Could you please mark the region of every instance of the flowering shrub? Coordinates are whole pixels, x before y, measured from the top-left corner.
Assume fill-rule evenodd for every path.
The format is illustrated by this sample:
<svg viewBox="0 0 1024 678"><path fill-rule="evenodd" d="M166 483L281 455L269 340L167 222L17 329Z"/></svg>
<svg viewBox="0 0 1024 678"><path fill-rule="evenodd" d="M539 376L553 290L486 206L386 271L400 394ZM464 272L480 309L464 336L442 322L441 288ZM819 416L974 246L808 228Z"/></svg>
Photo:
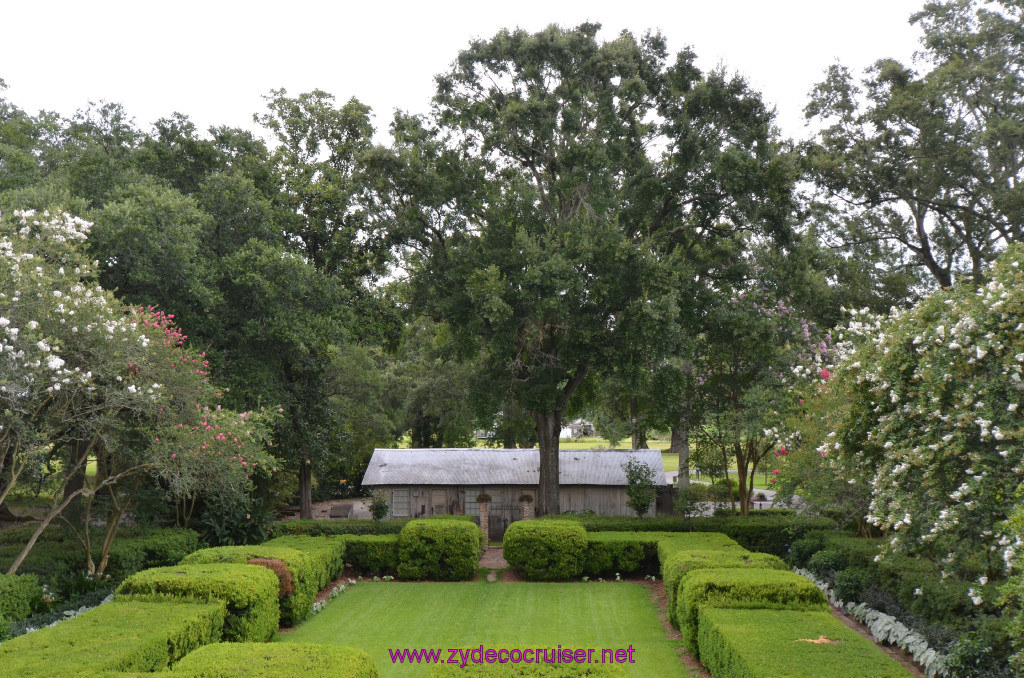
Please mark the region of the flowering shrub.
<svg viewBox="0 0 1024 678"><path fill-rule="evenodd" d="M818 452L869 472L871 492L867 521L889 533L888 550L918 553L940 561L946 575L995 577L1012 567L1021 539L1002 528L1015 504L1015 492L1024 477L1024 428L1018 408L1024 395L1024 251L1014 246L992 266L990 282L978 289L965 286L937 292L907 312L895 313L885 321L873 319L852 329L870 338L855 345L840 369L848 373L848 409L831 439Z"/></svg>
<svg viewBox="0 0 1024 678"><path fill-rule="evenodd" d="M195 356L184 348L185 335L173 325L173 317L151 308L125 308L98 284L97 263L86 259L84 245L92 224L70 215L24 211L0 220L0 471L5 481L0 492L0 504L15 486L57 459L60 483L45 517L9 570L15 572L44 529L80 496L78 514L66 521L83 547L88 574L98 576L105 570L113 538L135 495L120 489L123 480L159 476L180 506L179 522L186 522L198 496L247 492L251 476L273 466L273 459L263 449L269 417L261 413L236 415L219 409L214 400L222 394L209 383L204 356ZM98 517L105 531L98 560L93 562L93 530ZM85 465L95 458L96 474L85 475ZM74 478L84 479L77 489L70 484ZM93 516L94 507L107 515Z"/></svg>

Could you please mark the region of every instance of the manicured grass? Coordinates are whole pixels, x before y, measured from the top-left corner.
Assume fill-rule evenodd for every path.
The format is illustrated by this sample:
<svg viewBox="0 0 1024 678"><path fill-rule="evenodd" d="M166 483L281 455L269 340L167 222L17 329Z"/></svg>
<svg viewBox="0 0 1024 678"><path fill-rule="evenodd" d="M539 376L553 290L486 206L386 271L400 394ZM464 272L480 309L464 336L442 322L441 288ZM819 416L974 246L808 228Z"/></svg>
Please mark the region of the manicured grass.
<svg viewBox="0 0 1024 678"><path fill-rule="evenodd" d="M631 676L646 678L652 676L685 677L690 675L673 650L680 642L667 639L645 587L626 583L359 583L334 600L328 607L294 631L276 636L278 642L324 643L358 648L370 653L382 676L428 676L430 664L393 664L387 649L450 648L483 647L487 648L542 647L617 649L633 645L636 664L623 664Z"/></svg>

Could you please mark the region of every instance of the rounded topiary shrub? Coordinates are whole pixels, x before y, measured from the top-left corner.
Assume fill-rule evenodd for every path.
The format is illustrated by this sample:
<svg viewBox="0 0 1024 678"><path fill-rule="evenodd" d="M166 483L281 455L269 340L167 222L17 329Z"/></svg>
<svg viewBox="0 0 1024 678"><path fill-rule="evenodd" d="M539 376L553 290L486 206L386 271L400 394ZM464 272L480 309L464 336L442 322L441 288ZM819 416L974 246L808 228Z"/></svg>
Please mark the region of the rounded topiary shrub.
<svg viewBox="0 0 1024 678"><path fill-rule="evenodd" d="M397 573L399 578L413 580L431 579L441 581L470 580L475 573L479 559L480 538L481 530L476 524L465 520L419 520L410 521L399 534L398 562Z"/></svg>
<svg viewBox="0 0 1024 678"><path fill-rule="evenodd" d="M546 520L542 521L528 520L511 523L505 534L503 544L504 556L508 563L528 579L546 581L567 580L579 577L582 573L588 542L585 529L576 521Z"/></svg>

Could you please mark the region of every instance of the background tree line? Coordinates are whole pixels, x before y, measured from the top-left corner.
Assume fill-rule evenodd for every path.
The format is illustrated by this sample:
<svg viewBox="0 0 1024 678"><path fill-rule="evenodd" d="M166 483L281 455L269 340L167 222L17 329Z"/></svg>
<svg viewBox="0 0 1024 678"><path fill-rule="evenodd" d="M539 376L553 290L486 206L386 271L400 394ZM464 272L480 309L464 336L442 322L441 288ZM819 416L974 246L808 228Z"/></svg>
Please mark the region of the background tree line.
<svg viewBox="0 0 1024 678"><path fill-rule="evenodd" d="M27 112L0 98L0 210L66 211L94 223L83 254L99 263L97 282L126 306L152 306L169 315L217 378L224 408L243 413L264 406L279 411L270 437L281 474L259 481L256 493L267 504L296 501L307 518L314 499L356 492L371 449L409 436L415 446L465 445L478 427L495 433L495 445L538 444L542 453L539 512L557 512L558 435L564 421L582 414L626 434L640 447L651 430L668 431L685 469L692 443L702 465L738 463L745 480L785 441L785 418L830 359L828 330L841 320L841 308L904 308L935 287L985 279L988 262L1020 236L1022 143L1021 16L1016 1L983 7L967 0L928 4L913 18L924 32L921 57L913 67L882 59L860 79L837 65L814 91L806 111L822 131L801 145L782 138L762 97L725 68L701 72L691 50L669 55L663 36L622 34L601 41L597 25L501 33L473 43L439 76L430 114L395 114L388 144L375 143L369 108L353 98L341 104L327 92L271 92L256 120L262 132L220 127L202 131L178 112L142 130L118 103L91 105L71 117Z"/></svg>

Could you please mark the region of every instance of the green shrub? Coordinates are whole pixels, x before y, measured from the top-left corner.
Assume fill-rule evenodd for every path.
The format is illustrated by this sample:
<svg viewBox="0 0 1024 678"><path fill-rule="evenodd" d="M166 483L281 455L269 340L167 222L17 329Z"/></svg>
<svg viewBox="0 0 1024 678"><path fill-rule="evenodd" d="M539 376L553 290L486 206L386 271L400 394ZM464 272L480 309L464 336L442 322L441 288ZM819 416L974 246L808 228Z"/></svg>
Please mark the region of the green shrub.
<svg viewBox="0 0 1024 678"><path fill-rule="evenodd" d="M820 534L815 533L793 541L790 547L790 550L786 557L786 561L790 566L802 568L806 566L807 562L812 555L825 548L825 538Z"/></svg>
<svg viewBox="0 0 1024 678"><path fill-rule="evenodd" d="M830 576L835 572L846 568L848 564L848 559L846 553L840 549L832 548L826 548L812 555L807 562L807 569L819 577L826 576Z"/></svg>
<svg viewBox="0 0 1024 678"><path fill-rule="evenodd" d="M198 547L198 534L191 530L178 528L150 529L141 535L134 530L126 529L116 537L109 551L109 559L105 573L116 583L144 568L174 564ZM76 590L76 585L67 586L65 582L81 578L86 566L85 549L72 539L65 539L62 533L48 528L44 533L46 540L37 542L20 567L19 572L37 574L41 581L49 582L59 595L72 596L85 591ZM6 570L20 552L28 538L26 535L22 543L0 542L0 569ZM99 561L100 547L94 547L94 561ZM25 535L27 528L15 528L12 532Z"/></svg>
<svg viewBox="0 0 1024 678"><path fill-rule="evenodd" d="M833 589L837 597L843 601L859 601L862 591L870 584L871 580L868 571L862 568L849 567L835 573L833 580Z"/></svg>
<svg viewBox="0 0 1024 678"><path fill-rule="evenodd" d="M794 515L791 510L770 509L750 512L748 516L735 515L687 518L676 516L641 519L619 516L575 515L545 516L540 520L570 520L578 522L589 532L606 531L638 532L643 531L674 532L718 532L728 535L748 550L770 553L782 557L786 556L793 541L802 537L809 532L835 529L835 522L827 518L806 518Z"/></svg>
<svg viewBox="0 0 1024 678"><path fill-rule="evenodd" d="M469 580L474 576L479 560L480 537L481 529L473 523L460 520L413 520L405 526L399 536L399 559L397 571L399 578L413 580L432 579L440 581L452 581Z"/></svg>
<svg viewBox="0 0 1024 678"><path fill-rule="evenodd" d="M848 566L864 568L871 568L875 566L875 558L879 553L883 540L862 538L853 533L845 532L823 532L824 548L837 549L841 550L846 554Z"/></svg>
<svg viewBox="0 0 1024 678"><path fill-rule="evenodd" d="M658 540L658 549L659 559L662 563L670 555L678 551L710 550L719 551L734 551L746 553L747 551L733 539L721 533L709 532L689 532L685 533L663 533Z"/></svg>
<svg viewBox="0 0 1024 678"><path fill-rule="evenodd" d="M285 535L266 542L261 546L276 546L292 548L305 553L309 558L316 572L318 590L324 588L332 581L341 576L344 571L346 543L344 536L325 536L315 537L304 535Z"/></svg>
<svg viewBox="0 0 1024 678"><path fill-rule="evenodd" d="M970 678L1002 678L1009 675L1020 676L1020 672L1011 668L1010 658L1013 648L1011 637L1011 627L1001 615L982 615L974 620L973 628L960 635L947 652L944 664L950 676L970 676Z"/></svg>
<svg viewBox="0 0 1024 678"><path fill-rule="evenodd" d="M597 658L601 656L600 649L593 649L594 663L544 663L507 660L501 663L497 655L499 648L486 648L480 652L477 648L466 648L469 652L464 668L461 663L455 664L435 664L427 678L531 678L536 676L544 678L625 678L631 674L621 665L613 663L598 663ZM534 646L529 648L500 648L508 652L529 650L538 651ZM553 660L556 656L557 648L543 648L551 651ZM493 661L488 661L487 651L494 652ZM588 648L583 650L589 653L592 651Z"/></svg>
<svg viewBox="0 0 1024 678"><path fill-rule="evenodd" d="M17 545L19 549L27 543L37 528L34 526L27 526L25 527L16 527L0 530L0 545ZM64 540L64 535L62 529L57 525L52 524L46 528L40 536L37 543L54 541L59 542Z"/></svg>
<svg viewBox="0 0 1024 678"><path fill-rule="evenodd" d="M17 637L0 645L0 675L24 678L62 676L94 676L106 671L123 671L146 672L162 669L198 647L220 640L226 609L222 600L205 603L175 601L153 602L115 600L59 624Z"/></svg>
<svg viewBox="0 0 1024 678"><path fill-rule="evenodd" d="M271 529L271 536L275 537L291 534L304 534L312 536L348 535L367 535L398 534L405 525L410 522L410 518L400 518L376 522L369 519L360 519L351 518L342 520L303 520L283 521L274 524Z"/></svg>
<svg viewBox="0 0 1024 678"><path fill-rule="evenodd" d="M700 570L687 575L678 588L676 617L686 645L699 660L697 642L699 611L706 607L729 608L752 608L802 610L828 610L829 606L824 594L809 580L789 571L764 569L729 568Z"/></svg>
<svg viewBox="0 0 1024 678"><path fill-rule="evenodd" d="M472 515L452 514L435 514L437 515L426 516L420 519L427 520L459 520L469 522L478 525L478 518ZM488 538L481 528L479 531L480 548L479 553L481 555L485 552L488 546Z"/></svg>
<svg viewBox="0 0 1024 678"><path fill-rule="evenodd" d="M7 623L20 621L35 613L41 612L44 608L43 597L43 590L36 576L31 574L15 575L0 574L0 615Z"/></svg>
<svg viewBox="0 0 1024 678"><path fill-rule="evenodd" d="M279 580L273 572L263 567L230 563L185 564L142 571L125 580L118 589L119 594L153 595L158 594L172 597L224 601L226 605L224 636L225 640L262 642L270 639L278 628L279 617L278 600Z"/></svg>
<svg viewBox="0 0 1024 678"><path fill-rule="evenodd" d="M360 574L373 574L378 575L393 574L397 572L399 560L398 551L399 536L394 534L384 535L349 535L344 537L346 542L346 559L351 565L354 571Z"/></svg>
<svg viewBox="0 0 1024 678"><path fill-rule="evenodd" d="M219 643L205 646L188 655L173 667L172 675L190 678L277 678L285 676L301 676L305 678L377 678L378 673L370 656L364 651L346 647L293 643Z"/></svg>
<svg viewBox="0 0 1024 678"><path fill-rule="evenodd" d="M583 574L589 576L599 576L615 574L655 574L658 570L658 540L668 533L645 533L600 532L587 535L588 543L583 559Z"/></svg>
<svg viewBox="0 0 1024 678"><path fill-rule="evenodd" d="M567 580L579 577L583 571L584 559L587 548L587 533L579 523L568 520L528 520L513 522L506 531L503 542L503 553L507 562L529 580Z"/></svg>
<svg viewBox="0 0 1024 678"><path fill-rule="evenodd" d="M679 622L676 616L676 600L681 583L690 573L700 570L730 568L749 568L783 570L787 569L785 563L776 556L770 554L754 553L743 550L702 550L700 551L677 551L666 557L662 562L662 576L665 586L667 598L667 615L674 626L679 627Z"/></svg>
<svg viewBox="0 0 1024 678"><path fill-rule="evenodd" d="M177 564L183 558L199 548L199 534L194 530L183 528L165 528L152 531L146 535L130 538L144 551L144 567L150 567L167 566Z"/></svg>
<svg viewBox="0 0 1024 678"><path fill-rule="evenodd" d="M40 581L46 582L70 570L84 570L85 564L84 552L76 543L57 541L41 541L36 543L19 568L19 573L30 573L38 575ZM5 544L0 547L0 570L7 571L24 546L24 544Z"/></svg>
<svg viewBox="0 0 1024 678"><path fill-rule="evenodd" d="M216 547L198 550L182 560L182 565L221 563L245 564L254 559L270 559L284 561L287 565L291 576L293 591L291 595L279 599L280 623L285 626L296 626L310 614L313 602L321 587L319 583L326 566L317 567L310 555L296 549L283 546L261 544L257 545L229 546Z"/></svg>
<svg viewBox="0 0 1024 678"><path fill-rule="evenodd" d="M847 627L828 612L808 611L704 608L700 614L698 638L701 660L715 678L828 678L835 676L861 676L875 678L903 678L912 675L872 643ZM823 637L833 642L813 642Z"/></svg>

